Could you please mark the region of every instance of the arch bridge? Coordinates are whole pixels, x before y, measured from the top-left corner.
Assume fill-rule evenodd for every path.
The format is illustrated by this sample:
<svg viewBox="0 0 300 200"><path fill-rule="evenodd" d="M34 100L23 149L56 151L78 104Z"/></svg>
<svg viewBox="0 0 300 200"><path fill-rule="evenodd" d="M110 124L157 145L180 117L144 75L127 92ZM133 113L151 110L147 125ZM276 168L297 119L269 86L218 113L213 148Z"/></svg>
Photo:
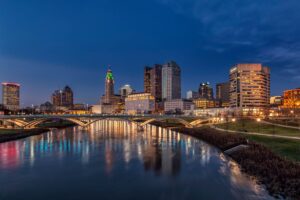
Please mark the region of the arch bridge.
<svg viewBox="0 0 300 200"><path fill-rule="evenodd" d="M0 116L0 121L10 123L15 125L16 127L24 129L31 129L36 128L40 125L45 123L49 121L58 120L62 120L71 122L79 126L83 127L87 127L92 124L98 121L105 120L123 120L137 123L141 128L153 122L161 122L168 121L172 120L172 122L179 123L183 125L187 128L192 128L200 126L207 123L211 123L212 119L206 118L198 118L185 116L169 115L24 115L22 116L18 115L16 116Z"/></svg>

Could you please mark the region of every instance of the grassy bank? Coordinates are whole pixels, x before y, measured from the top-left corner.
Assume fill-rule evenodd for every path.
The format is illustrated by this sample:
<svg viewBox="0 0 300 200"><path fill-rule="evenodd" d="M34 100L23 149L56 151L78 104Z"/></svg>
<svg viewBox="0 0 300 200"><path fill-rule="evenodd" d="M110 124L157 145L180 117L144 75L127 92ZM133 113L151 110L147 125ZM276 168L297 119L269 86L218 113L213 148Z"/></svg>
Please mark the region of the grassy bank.
<svg viewBox="0 0 300 200"><path fill-rule="evenodd" d="M295 140L276 138L272 138L264 136L246 135L243 136L247 138L250 140L263 145L267 147L272 150L272 151L285 158L290 160L295 161L300 163L300 140Z"/></svg>
<svg viewBox="0 0 300 200"><path fill-rule="evenodd" d="M265 124L261 122L257 122L254 120L239 120L239 121L221 124L217 124L216 127L217 127L230 130L244 132L254 132L267 134L274 135L293 136L300 137L300 131L296 129L286 128L268 124Z"/></svg>

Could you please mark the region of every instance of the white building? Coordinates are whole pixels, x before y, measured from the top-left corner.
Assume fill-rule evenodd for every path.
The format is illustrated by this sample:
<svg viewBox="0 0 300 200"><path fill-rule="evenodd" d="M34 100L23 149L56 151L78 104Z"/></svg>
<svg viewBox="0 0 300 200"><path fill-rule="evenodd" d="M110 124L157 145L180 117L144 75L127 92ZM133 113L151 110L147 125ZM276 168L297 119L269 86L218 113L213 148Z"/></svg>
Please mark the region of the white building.
<svg viewBox="0 0 300 200"><path fill-rule="evenodd" d="M127 85L122 86L119 90L121 97L121 98L125 98L129 95L133 93L134 91L130 85L129 84L125 84Z"/></svg>
<svg viewBox="0 0 300 200"><path fill-rule="evenodd" d="M125 99L125 112L128 114L140 114L151 113L155 111L155 98L149 93L134 93L136 94L131 94L126 98Z"/></svg>
<svg viewBox="0 0 300 200"><path fill-rule="evenodd" d="M189 90L186 95L186 98L189 99L195 99L199 98L199 93L191 90Z"/></svg>
<svg viewBox="0 0 300 200"><path fill-rule="evenodd" d="M183 99L175 99L166 101L165 100L164 107L165 112L172 112L181 111L190 110L194 108L194 104L191 100Z"/></svg>

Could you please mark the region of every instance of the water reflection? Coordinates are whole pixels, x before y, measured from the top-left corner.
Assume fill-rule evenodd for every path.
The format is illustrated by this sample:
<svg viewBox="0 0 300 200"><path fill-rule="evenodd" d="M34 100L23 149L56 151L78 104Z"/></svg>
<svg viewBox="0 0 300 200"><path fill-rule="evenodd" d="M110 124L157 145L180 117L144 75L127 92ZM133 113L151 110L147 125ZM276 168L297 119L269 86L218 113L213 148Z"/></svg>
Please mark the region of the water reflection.
<svg viewBox="0 0 300 200"><path fill-rule="evenodd" d="M27 138L22 140L4 143L0 144L0 172L18 172L18 170L33 169L29 172L35 174L34 170L39 170L41 163L51 161L52 168L66 167L60 163L72 163L74 168L94 172L94 166L98 169L95 173L89 180L97 183L105 177L114 176L118 173L118 179L137 178L143 174L149 178L141 181L153 181L153 177L160 177L171 178L169 184L178 184L178 193L190 191L191 197L217 197L213 190L217 188L221 193L225 197L240 199L240 198L255 199L259 198L264 199L270 198L266 193L264 189L242 173L238 165L216 149L205 143L188 136L181 135L173 131L149 125L145 129L142 133L137 131L137 125L130 122L104 120L90 126L88 130L77 127L60 130L54 130L44 134ZM0 173L0 184L13 176ZM166 191L162 189L167 186L163 184L161 193L165 195ZM157 179L157 182L154 181L152 187L161 183ZM14 177L18 181L25 181L20 179ZM199 189L196 185L202 185ZM99 174L99 170L103 171ZM176 194L174 199L177 199Z"/></svg>

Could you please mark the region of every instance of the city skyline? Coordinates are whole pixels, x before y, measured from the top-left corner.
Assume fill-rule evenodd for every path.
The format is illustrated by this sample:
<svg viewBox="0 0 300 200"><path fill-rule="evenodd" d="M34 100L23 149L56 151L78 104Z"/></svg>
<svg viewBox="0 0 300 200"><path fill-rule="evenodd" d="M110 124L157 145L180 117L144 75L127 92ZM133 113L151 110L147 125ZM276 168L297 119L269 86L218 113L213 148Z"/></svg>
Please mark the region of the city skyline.
<svg viewBox="0 0 300 200"><path fill-rule="evenodd" d="M51 92L56 88L61 88L65 85L69 85L73 88L76 102L95 104L104 92L104 80L103 75L107 69L104 65L111 64L116 78L116 90L125 84L129 84L138 91L143 91L143 75L144 66L175 60L182 69L182 94L189 90L196 90L201 81L210 81L214 87L216 83L228 81L228 70L237 63L260 63L271 68L272 79L271 90L271 95L281 95L284 90L299 87L299 53L298 44L300 32L299 27L290 23L299 21L300 15L297 11L300 7L295 0L287 3L280 3L281 10L267 2L259 4L249 2L245 2L238 5L231 4L226 6L218 1L205 4L199 0L193 0L188 3L181 1L164 1L154 0L145 2L133 1L125 3L121 1L114 1L69 3L65 2L58 3L47 1L42 2L34 1L15 4L11 1L2 2L0 7L6 9L1 11L0 24L1 29L0 36L0 82L17 82L21 84L21 101L23 105L40 104L50 99ZM239 15L243 16L259 6L256 15L252 17L247 23L233 16ZM226 8L222 14L229 19L225 20L210 9L218 3L217 11ZM244 13L231 12L239 7ZM263 24L256 22L258 18L262 18ZM196 12L188 12L194 7ZM236 33L231 33L235 27ZM232 27L228 31L225 27Z"/></svg>

